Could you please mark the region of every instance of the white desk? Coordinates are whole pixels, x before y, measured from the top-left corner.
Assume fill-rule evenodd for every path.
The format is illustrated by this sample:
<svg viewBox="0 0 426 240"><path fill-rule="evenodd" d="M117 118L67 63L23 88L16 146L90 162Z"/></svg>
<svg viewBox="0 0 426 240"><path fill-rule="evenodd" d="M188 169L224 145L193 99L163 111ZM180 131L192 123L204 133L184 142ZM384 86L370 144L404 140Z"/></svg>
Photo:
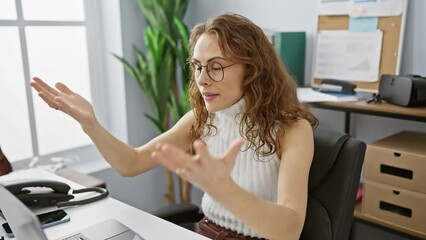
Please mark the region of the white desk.
<svg viewBox="0 0 426 240"><path fill-rule="evenodd" d="M114 218L121 222L148 240L177 239L183 239L187 240L196 239L208 239L200 235L150 214L121 202L110 197L93 203L74 207L62 208L71 216L71 221L44 229L48 239L55 239L59 238L100 222L109 218ZM74 189L79 189L83 187L71 181L49 172L39 169L30 169L28 170L16 171L4 176L0 176L0 182L26 178L55 180L64 182L68 184ZM0 225L5 221L0 216ZM5 235L1 226L0 235ZM82 194L78 194L79 199L85 196ZM48 209L43 209L43 213Z"/></svg>

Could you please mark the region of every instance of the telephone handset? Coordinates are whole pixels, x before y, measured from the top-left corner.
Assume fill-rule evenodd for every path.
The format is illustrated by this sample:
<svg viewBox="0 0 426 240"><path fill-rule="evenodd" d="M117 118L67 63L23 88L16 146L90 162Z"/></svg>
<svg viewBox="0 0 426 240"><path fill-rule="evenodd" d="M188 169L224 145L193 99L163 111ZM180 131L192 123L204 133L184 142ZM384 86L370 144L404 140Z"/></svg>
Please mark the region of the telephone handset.
<svg viewBox="0 0 426 240"><path fill-rule="evenodd" d="M80 189L71 191L71 187L65 183L57 181L40 179L22 179L19 180L3 183L6 189L7 189L26 205L30 207L42 207L55 205L60 207L80 205L90 203L99 200L108 196L108 190L97 187ZM100 194L87 199L75 201L69 201L74 198L74 194L82 193L84 192L96 192Z"/></svg>

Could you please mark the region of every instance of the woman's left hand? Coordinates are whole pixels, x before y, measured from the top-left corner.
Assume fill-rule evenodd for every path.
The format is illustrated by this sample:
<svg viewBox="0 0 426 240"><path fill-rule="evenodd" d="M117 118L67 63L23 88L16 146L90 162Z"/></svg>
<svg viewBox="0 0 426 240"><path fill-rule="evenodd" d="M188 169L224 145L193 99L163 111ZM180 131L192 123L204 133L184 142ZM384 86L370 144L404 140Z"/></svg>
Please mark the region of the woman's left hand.
<svg viewBox="0 0 426 240"><path fill-rule="evenodd" d="M155 150L152 154L152 158L172 171L176 172L181 177L213 196L218 192L227 181L232 181L231 175L230 175L234 165L236 157L244 143L243 139L236 139L231 145L226 153L220 157L210 155L205 144L200 140L194 141L194 149L197 155L192 155L170 144L158 144Z"/></svg>

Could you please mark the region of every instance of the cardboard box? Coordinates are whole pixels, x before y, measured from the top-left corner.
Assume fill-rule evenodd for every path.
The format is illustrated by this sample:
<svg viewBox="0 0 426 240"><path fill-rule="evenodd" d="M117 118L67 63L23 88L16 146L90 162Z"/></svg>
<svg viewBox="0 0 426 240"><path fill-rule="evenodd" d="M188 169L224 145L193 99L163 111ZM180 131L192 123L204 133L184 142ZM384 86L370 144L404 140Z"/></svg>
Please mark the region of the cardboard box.
<svg viewBox="0 0 426 240"><path fill-rule="evenodd" d="M426 194L426 133L404 131L379 140L367 145L366 155L364 161L364 179L367 181L372 181L403 188L414 191Z"/></svg>
<svg viewBox="0 0 426 240"><path fill-rule="evenodd" d="M422 234L426 234L426 195L411 191L374 182L364 182L364 195L362 205L362 210L363 214L370 216L400 227L409 229L410 230Z"/></svg>

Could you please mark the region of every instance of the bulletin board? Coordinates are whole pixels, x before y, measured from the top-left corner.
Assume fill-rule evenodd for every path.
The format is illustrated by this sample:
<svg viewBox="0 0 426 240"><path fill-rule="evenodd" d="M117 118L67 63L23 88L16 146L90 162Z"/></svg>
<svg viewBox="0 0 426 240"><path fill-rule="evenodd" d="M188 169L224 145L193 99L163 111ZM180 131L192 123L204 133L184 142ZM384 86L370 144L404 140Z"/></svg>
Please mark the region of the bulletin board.
<svg viewBox="0 0 426 240"><path fill-rule="evenodd" d="M378 17L378 29L382 30L383 35L378 78L383 74L399 74L402 49L402 44L405 27L405 21L407 9L407 1L404 0L404 8L401 15L397 16L390 16ZM348 30L350 17L349 15L318 15L318 23L317 32L324 30ZM371 82L362 82L353 80L349 81L357 85L357 89L377 92L379 87L379 78L377 81ZM313 74L312 85L317 86L321 84L321 79L316 79ZM316 56L314 52L314 61Z"/></svg>

